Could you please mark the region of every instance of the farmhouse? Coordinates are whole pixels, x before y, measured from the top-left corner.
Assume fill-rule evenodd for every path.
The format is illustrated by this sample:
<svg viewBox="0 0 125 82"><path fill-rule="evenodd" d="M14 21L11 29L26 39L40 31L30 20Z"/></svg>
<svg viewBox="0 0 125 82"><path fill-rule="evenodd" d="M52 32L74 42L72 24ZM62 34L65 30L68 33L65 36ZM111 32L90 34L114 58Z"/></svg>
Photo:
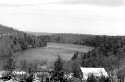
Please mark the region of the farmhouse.
<svg viewBox="0 0 125 82"><path fill-rule="evenodd" d="M103 76L108 77L108 73L106 72L104 68L90 68L80 67L81 70L83 74L83 80L87 80L87 79L90 73L91 75L91 73L98 77L102 76L100 75L105 75Z"/></svg>

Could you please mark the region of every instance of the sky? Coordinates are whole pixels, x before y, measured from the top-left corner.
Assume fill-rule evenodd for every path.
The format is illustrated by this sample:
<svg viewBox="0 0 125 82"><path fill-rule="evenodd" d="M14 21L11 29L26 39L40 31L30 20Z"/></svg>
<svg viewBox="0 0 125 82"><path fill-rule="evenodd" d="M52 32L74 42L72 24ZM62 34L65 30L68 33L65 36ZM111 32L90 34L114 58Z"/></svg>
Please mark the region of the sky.
<svg viewBox="0 0 125 82"><path fill-rule="evenodd" d="M59 33L74 33L87 34L106 35L125 35L125 11L125 0L0 0L0 24L1 24L12 27L18 29L22 31L40 32Z"/></svg>

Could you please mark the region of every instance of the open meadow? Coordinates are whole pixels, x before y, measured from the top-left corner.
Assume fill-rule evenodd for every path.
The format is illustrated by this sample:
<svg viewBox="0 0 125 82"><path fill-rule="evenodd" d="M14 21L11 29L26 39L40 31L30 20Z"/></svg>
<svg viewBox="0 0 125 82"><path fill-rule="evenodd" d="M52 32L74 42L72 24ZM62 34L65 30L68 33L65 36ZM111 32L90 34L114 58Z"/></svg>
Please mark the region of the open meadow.
<svg viewBox="0 0 125 82"><path fill-rule="evenodd" d="M49 43L48 42L47 47L34 48L28 49L24 51L19 52L16 54L18 54L16 58L17 61L19 61L23 59L24 61L24 59L29 61L38 60L45 60L49 62L53 62L57 57L59 54L62 59L67 61L71 59L71 58L74 54L74 53L78 51L83 52L87 52L92 49L93 49L93 47L78 45L71 44L57 43Z"/></svg>

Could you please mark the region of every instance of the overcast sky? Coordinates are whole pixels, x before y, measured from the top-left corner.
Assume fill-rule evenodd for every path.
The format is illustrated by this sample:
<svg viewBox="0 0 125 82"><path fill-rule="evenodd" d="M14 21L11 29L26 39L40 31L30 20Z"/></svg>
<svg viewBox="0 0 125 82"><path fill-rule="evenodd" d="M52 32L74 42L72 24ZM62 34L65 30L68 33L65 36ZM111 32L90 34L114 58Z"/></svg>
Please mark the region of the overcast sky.
<svg viewBox="0 0 125 82"><path fill-rule="evenodd" d="M125 1L123 0L0 0L0 24L6 25L23 31L42 32L61 33L73 33L92 34L96 34L115 35L125 35Z"/></svg>

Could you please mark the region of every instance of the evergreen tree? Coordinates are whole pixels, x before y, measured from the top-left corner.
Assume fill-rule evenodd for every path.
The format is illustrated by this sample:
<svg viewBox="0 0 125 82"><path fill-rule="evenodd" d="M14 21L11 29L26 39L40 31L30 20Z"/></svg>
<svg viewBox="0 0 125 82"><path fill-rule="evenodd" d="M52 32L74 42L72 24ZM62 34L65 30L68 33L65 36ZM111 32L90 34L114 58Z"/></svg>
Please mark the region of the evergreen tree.
<svg viewBox="0 0 125 82"><path fill-rule="evenodd" d="M53 79L57 78L56 79L62 82L64 73L63 70L63 62L59 55L58 56L58 57L54 64L54 72L52 78Z"/></svg>

